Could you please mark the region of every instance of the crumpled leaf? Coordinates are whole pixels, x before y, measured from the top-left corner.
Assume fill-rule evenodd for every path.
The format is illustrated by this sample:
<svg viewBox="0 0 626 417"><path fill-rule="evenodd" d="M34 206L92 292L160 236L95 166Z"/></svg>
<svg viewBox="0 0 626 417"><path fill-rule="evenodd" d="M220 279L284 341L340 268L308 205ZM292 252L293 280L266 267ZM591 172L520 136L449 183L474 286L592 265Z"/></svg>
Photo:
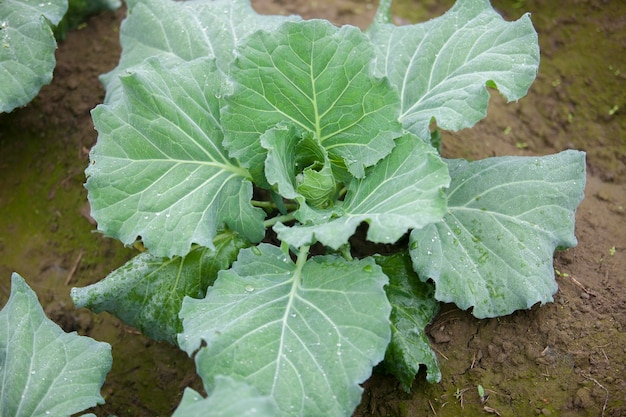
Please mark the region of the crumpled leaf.
<svg viewBox="0 0 626 417"><path fill-rule="evenodd" d="M427 141L430 137L429 128L432 118L436 119L438 127L456 131L472 126L486 116L489 95L486 86L496 87L509 101L517 100L525 95L536 76L539 62L539 50L537 35L527 14L515 22L505 22L491 6L488 0L466 0L457 2L445 15L423 23L398 27L384 22L383 18L377 19L369 33L377 52L376 68L379 75L389 77L390 82L399 89L401 100L401 111L400 120L405 128ZM379 16L388 13L389 2L384 2L384 7L379 10Z"/></svg>
<svg viewBox="0 0 626 417"><path fill-rule="evenodd" d="M439 303L434 297L434 286L429 282L421 282L412 269L410 256L405 252L387 256L376 256L375 259L389 278L389 284L386 288L386 292L392 307L391 317L392 329L392 337L386 353L384 364L386 369L398 378L406 392L410 392L413 381L419 370L420 365L425 365L427 369L426 379L432 383L439 382L441 378L441 373L435 352L431 349L429 340L425 332L425 328L433 319L439 310Z"/></svg>
<svg viewBox="0 0 626 417"><path fill-rule="evenodd" d="M544 303L552 301L552 296L557 290L552 263L554 248L575 246L577 242L574 232L575 209L584 197L585 175L585 153L577 151L565 151L558 154L541 157L496 157L470 163L464 160L448 160L452 181L448 192L448 212L443 221L412 232L410 236L410 252L415 269L422 280L432 279L436 285L436 298L441 301L454 303L463 310L473 306L473 315L479 318L507 315L518 309L529 308L537 302Z"/></svg>
<svg viewBox="0 0 626 417"><path fill-rule="evenodd" d="M235 48L243 38L261 29L272 30L284 21L299 20L297 16L277 16L259 15L252 8L248 0L194 0L190 1L148 0L127 0L128 14L122 23L120 31L120 42L122 46L122 53L117 67L100 78L107 90L105 104L117 101L121 86L119 77L132 67L141 63L149 57L157 57L166 66L177 65L184 61L190 61L200 58L215 58L219 69L225 71L234 57Z"/></svg>
<svg viewBox="0 0 626 417"><path fill-rule="evenodd" d="M394 243L410 229L417 229L441 219L446 211L446 200L442 189L448 185L450 180L446 166L434 149L408 132L396 142L396 146L390 155L369 170L365 179L354 180L350 183L342 206L326 210L301 209L296 215L302 224L288 227L278 222L274 227L280 239L296 247L318 241L329 247L336 249L347 243L360 223L365 221L369 223L367 239L379 243Z"/></svg>
<svg viewBox="0 0 626 417"><path fill-rule="evenodd" d="M349 416L360 401L362 388L358 385L370 376L372 367L382 359L390 338L389 305L383 287L388 280L371 258L350 261L334 256L316 256L306 261L306 253L301 252L295 264L281 249L267 244L243 250L230 270L222 272L203 300L185 298L181 312L185 331L179 336L179 346L190 355L195 354L197 370L209 393L213 388L213 377L222 374L236 376L275 400L282 416Z"/></svg>
<svg viewBox="0 0 626 417"><path fill-rule="evenodd" d="M209 398L204 398L190 387L185 389L181 402L172 416L173 417L274 417L279 415L276 405L270 397L260 395L255 388L243 382L236 381L230 377L219 375L215 378L215 387Z"/></svg>
<svg viewBox="0 0 626 417"><path fill-rule="evenodd" d="M209 285L217 278L218 271L229 268L240 249L249 246L248 242L232 232L223 232L214 239L215 250L199 246L193 247L191 251L183 257L177 256L170 258L157 257L148 252L141 253L97 283L81 288L72 288L71 293L72 299L77 308L86 307L97 313L105 311L112 313L129 325L136 327L145 335L155 340L161 340L176 344L176 335L182 331L182 322L178 315L185 296L203 298Z"/></svg>
<svg viewBox="0 0 626 417"><path fill-rule="evenodd" d="M393 139L400 135L401 127L397 120L399 105L397 93L386 80L373 77L371 71L374 50L367 37L355 27L347 26L338 29L325 20L286 22L273 32L260 32L246 39L228 73L233 81L233 94L226 97L227 104L223 117L226 135L225 144L231 155L248 167L256 180L262 181L266 153L259 142L259 137L269 129L282 122L291 122L298 128L310 133L327 150L335 170L348 170L352 175L360 178L364 176L364 168L375 164L393 149Z"/></svg>
<svg viewBox="0 0 626 417"><path fill-rule="evenodd" d="M38 0L2 0L0 5L0 113L9 112L18 107L25 105L35 97L43 86L51 82L56 61L54 54L57 46L52 30L51 25L57 25L67 11L68 5L67 0L52 0L45 2Z"/></svg>
<svg viewBox="0 0 626 417"><path fill-rule="evenodd" d="M66 333L57 325L46 317L35 293L29 287L20 275L13 273L11 281L11 296L0 313L0 416L23 417L68 416L105 402L99 392L112 363L111 348L109 344L95 341L88 337L76 335L76 332Z"/></svg>
<svg viewBox="0 0 626 417"><path fill-rule="evenodd" d="M297 200L301 205L309 204L314 207L325 208L334 201L337 194L337 183L333 174L330 161L326 150L313 138L308 134L303 135L297 131L293 125L281 124L265 132L261 137L261 145L268 151L265 163L265 175L269 184L275 187L284 198Z"/></svg>
<svg viewBox="0 0 626 417"><path fill-rule="evenodd" d="M98 142L90 153L91 163L86 172L88 178L86 185L93 216L104 233L131 245L140 235L144 245L155 256L182 256L189 252L192 242L212 249L215 232L224 224L254 242L260 241L266 232L263 223L265 212L251 206L252 188L248 172L230 159L221 145L223 136L220 123L220 101L216 95L222 80L212 59L201 59L167 69L157 59L148 59L144 66L134 68L133 72L123 77L124 99L113 105L100 105L93 112L93 119L99 134Z"/></svg>

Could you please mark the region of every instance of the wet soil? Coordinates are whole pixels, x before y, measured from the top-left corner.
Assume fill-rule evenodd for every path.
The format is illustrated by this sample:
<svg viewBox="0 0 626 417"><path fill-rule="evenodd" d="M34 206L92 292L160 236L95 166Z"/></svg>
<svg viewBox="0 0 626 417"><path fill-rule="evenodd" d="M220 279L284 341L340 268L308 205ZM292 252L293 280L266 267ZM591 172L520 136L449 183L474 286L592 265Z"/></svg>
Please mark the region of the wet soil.
<svg viewBox="0 0 626 417"><path fill-rule="evenodd" d="M573 147L588 153L588 177L586 196L577 213L576 233L580 245L554 255L559 289L554 303L497 319L479 320L451 305L445 305L427 330L444 374L441 383L430 385L420 372L409 394L391 377L376 373L364 384L365 392L354 416L443 416L478 415L526 416L539 415L580 416L626 416L626 124L626 3L620 1L586 0L496 0L492 4L510 21L529 11L538 32L543 55L539 75L528 96L516 103L507 103L494 92L488 117L472 129L444 135L444 156L477 159L497 155L544 155ZM36 291L48 315L68 331L74 330L113 345L114 364L102 391L107 403L93 410L99 416L169 416L178 403L185 385L201 389L191 359L169 344L153 342L109 315L74 309L68 294L71 287L94 283L134 255L134 251L97 234L88 212L83 172L88 162L88 151L97 139L89 113L104 97L97 76L115 67L120 54L118 31L124 10L92 17L82 29L69 33L58 49L54 79L29 106L0 116L0 306L8 299L11 272L18 271ZM256 0L253 4L261 13L293 13L367 27L377 5L362 0L314 1ZM404 1L395 4L394 18L398 24L425 20L449 9L452 1Z"/></svg>

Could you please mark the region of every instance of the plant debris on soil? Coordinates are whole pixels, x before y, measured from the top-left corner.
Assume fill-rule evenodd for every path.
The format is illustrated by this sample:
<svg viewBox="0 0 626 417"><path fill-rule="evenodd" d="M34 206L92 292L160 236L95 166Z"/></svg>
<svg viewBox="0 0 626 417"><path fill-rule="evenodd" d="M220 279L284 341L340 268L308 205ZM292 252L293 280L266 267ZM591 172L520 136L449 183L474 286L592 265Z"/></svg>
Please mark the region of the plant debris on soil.
<svg viewBox="0 0 626 417"><path fill-rule="evenodd" d="M424 371L417 376L411 393L406 393L394 378L377 372L364 384L365 392L354 416L428 416L489 415L514 416L626 416L626 128L626 2L587 0L520 0L491 2L509 21L531 11L543 54L539 74L527 97L508 105L494 90L487 118L471 129L443 135L443 156L473 159L506 155L544 155L570 148L588 152L587 194L576 215L577 247L555 254L555 275L560 288L553 303L496 319L480 320L452 305L445 305L427 330L444 375L440 384L427 384ZM90 411L99 416L167 416L178 404L185 386L202 389L191 359L173 345L151 341L112 316L75 309L69 297L70 288L96 282L130 258L135 251L96 233L83 186L88 153L97 136L89 113L105 96L97 77L113 68L120 56L119 25L125 14L125 9L94 16L59 44L54 79L29 106L0 116L0 306L8 300L11 271L19 272L36 292L48 316L64 328L113 345L113 365L102 390L107 403ZM352 0L283 1L257 0L252 4L260 13L299 14L306 18L326 18L337 24L352 24L364 28L371 22L377 3ZM403 1L394 5L394 22L402 25L439 16L452 5L453 1Z"/></svg>

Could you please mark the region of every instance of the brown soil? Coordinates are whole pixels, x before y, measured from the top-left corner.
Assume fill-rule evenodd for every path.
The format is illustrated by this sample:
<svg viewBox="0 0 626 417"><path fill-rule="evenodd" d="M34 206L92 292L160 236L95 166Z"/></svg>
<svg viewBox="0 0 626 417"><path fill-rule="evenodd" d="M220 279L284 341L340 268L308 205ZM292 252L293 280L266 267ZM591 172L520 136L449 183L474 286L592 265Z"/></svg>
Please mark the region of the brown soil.
<svg viewBox="0 0 626 417"><path fill-rule="evenodd" d="M560 289L553 303L497 319L479 320L451 305L445 305L428 330L442 369L442 383L429 385L420 372L410 393L405 393L392 377L376 374L364 384L365 394L354 416L446 416L491 414L506 416L556 415L565 416L626 416L626 79L626 3L619 1L587 0L544 0L496 1L492 4L510 20L529 10L538 32L543 55L539 75L528 96L517 103L507 104L495 93L488 117L473 129L444 135L444 155L474 159L497 155L542 155L573 147L588 152L588 178L586 196L577 213L578 247L556 254L555 261ZM84 28L70 33L59 48L54 79L28 107L0 116L0 306L8 300L10 272L16 271L23 275L38 294L47 313L63 327L111 343L115 362L103 388L106 404L93 410L97 415L140 416L170 415L180 400L183 387L190 385L201 389L190 359L175 347L151 341L107 314L96 315L74 309L69 297L69 288L96 282L134 254L119 243L92 233L83 184L88 150L97 140L89 111L103 99L103 90L96 77L114 67L119 57L118 29L124 10L92 17ZM287 1L256 0L252 4L263 13L294 13L367 27L376 6L372 2L347 0ZM414 2L400 0L394 9L398 23L413 22L442 14L453 2L429 0ZM485 398L479 398L478 385L484 388Z"/></svg>

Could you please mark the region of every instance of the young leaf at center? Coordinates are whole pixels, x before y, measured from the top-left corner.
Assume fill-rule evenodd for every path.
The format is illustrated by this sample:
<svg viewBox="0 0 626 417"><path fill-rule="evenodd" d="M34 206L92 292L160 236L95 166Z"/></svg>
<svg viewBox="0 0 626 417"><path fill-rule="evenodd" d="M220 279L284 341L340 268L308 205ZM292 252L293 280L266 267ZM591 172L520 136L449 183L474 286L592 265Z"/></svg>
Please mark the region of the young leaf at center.
<svg viewBox="0 0 626 417"><path fill-rule="evenodd" d="M275 400L283 416L311 416L342 417L349 416L360 400L362 388L358 385L370 376L372 367L382 360L390 338L389 305L383 286L387 283L387 278L371 258L351 262L337 256L318 256L307 260L307 250L301 250L296 263L279 248L265 243L254 248L242 250L238 259L230 270L222 272L203 300L185 298L181 312L184 331L179 337L179 345L189 354L195 353L197 369L209 393L216 376L222 374L241 379Z"/></svg>
<svg viewBox="0 0 626 417"><path fill-rule="evenodd" d="M309 204L314 207L325 208L333 204L337 194L337 185L326 150L308 133L302 134L292 125L279 124L279 125L265 132L261 137L261 144L267 151L267 157L265 163L265 173L267 180L284 198L297 200L300 205Z"/></svg>
<svg viewBox="0 0 626 417"><path fill-rule="evenodd" d="M246 42L238 51L239 55L231 66L229 74L234 84L234 93L226 98L228 103L223 118L226 133L225 144L231 155L249 167L255 179L262 181L265 153L258 139L264 132L281 122L289 122L310 133L327 150L335 170L343 171L347 168L356 177L364 177L364 168L374 164L390 152L394 145L393 139L400 135L401 127L398 121L399 102L397 93L386 80L372 76L371 71L374 49L366 36L355 27L347 26L338 29L327 21L314 20L284 23L274 32L260 32L249 37Z"/></svg>
<svg viewBox="0 0 626 417"><path fill-rule="evenodd" d="M396 141L396 146L390 155L369 170L365 179L355 179L349 183L345 199L340 208L310 214L311 210L300 209L296 216L303 224L289 227L277 222L274 228L280 239L296 247L317 241L335 249L347 243L360 223L365 221L369 223L367 238L372 242L385 243L394 243L411 228L419 228L441 219L446 211L446 199L442 189L449 184L450 179L446 165L433 148L410 133L407 133Z"/></svg>

